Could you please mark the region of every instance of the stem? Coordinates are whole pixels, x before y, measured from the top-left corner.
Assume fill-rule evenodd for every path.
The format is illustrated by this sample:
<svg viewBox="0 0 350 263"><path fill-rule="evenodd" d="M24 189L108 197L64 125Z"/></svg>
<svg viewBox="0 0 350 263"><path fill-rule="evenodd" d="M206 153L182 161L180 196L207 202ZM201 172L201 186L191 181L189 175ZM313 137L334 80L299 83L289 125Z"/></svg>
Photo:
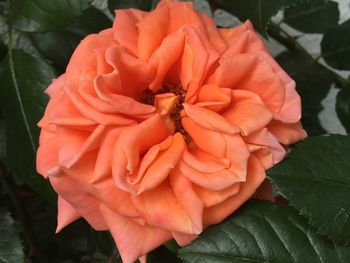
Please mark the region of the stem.
<svg viewBox="0 0 350 263"><path fill-rule="evenodd" d="M9 196L13 206L15 210L20 223L22 232L24 237L27 241L33 251L33 253L38 261L38 262L43 263L47 262L46 256L39 250L31 227L23 205L20 199L17 194L17 187L14 181L11 176L10 177L5 166L0 160L0 181L4 186L5 190Z"/></svg>
<svg viewBox="0 0 350 263"><path fill-rule="evenodd" d="M320 56L316 57L318 58L313 58L310 54L304 47L299 44L297 40L290 35L284 30L282 28L271 22L269 26L268 31L269 35L281 44L291 51L296 52L300 54L313 63L317 63L322 69L326 70L332 75L337 86L337 87L341 88L345 88L347 85L347 80L342 77L332 70L318 62Z"/></svg>

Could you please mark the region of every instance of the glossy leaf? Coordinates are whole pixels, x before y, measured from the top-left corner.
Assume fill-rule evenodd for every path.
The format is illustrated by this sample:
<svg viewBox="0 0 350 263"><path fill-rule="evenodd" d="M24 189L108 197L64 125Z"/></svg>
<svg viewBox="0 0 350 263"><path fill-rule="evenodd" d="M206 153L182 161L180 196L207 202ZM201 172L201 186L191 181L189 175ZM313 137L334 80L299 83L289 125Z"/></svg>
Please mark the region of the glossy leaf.
<svg viewBox="0 0 350 263"><path fill-rule="evenodd" d="M214 0L218 7L222 8L236 16L242 21L244 21L248 19L252 21L256 30L266 38L267 37L266 30L271 17L275 15L278 11L286 8L286 7L300 3L303 0L252 0L236 1L218 0Z"/></svg>
<svg viewBox="0 0 350 263"><path fill-rule="evenodd" d="M305 2L305 3L287 8L284 13L284 22L293 27L303 32L308 33L323 33L329 28L338 24L339 14L338 3L332 1L326 0L309 0Z"/></svg>
<svg viewBox="0 0 350 263"><path fill-rule="evenodd" d="M309 135L317 135L327 133L320 124L318 118L318 114L323 108L321 101L325 98L329 91L333 82L333 77L328 70L296 53L290 52L284 52L275 58L278 62L296 82L296 88L301 97L302 103L302 122Z"/></svg>
<svg viewBox="0 0 350 263"><path fill-rule="evenodd" d="M20 263L24 262L24 258L23 247L18 233L13 220L10 215L9 212L1 208L0 209L0 262L9 263L15 262Z"/></svg>
<svg viewBox="0 0 350 263"><path fill-rule="evenodd" d="M44 32L53 30L63 28L71 24L77 16L81 14L86 9L89 7L89 0L50 0L51 1L43 0L11 0L11 20L13 25L19 30L27 32Z"/></svg>
<svg viewBox="0 0 350 263"><path fill-rule="evenodd" d="M179 250L179 256L188 263L229 263L262 262L280 263L311 262L315 263L320 262L331 262L335 263L342 262L348 262L350 255L350 247L338 245L334 242L316 233L312 227L307 224L306 220L299 216L295 210L289 206L263 201L250 201L222 223L208 229L196 240L186 247Z"/></svg>
<svg viewBox="0 0 350 263"><path fill-rule="evenodd" d="M47 102L47 97L44 93L44 90L55 76L53 69L41 59L30 55L21 50L14 50L0 63L0 79L1 83L0 104L5 122L7 147L7 160L8 168L19 178L49 200L54 200L55 196L49 183L40 176L36 174L35 163L36 151L38 142L39 130L37 123L43 114L44 108Z"/></svg>
<svg viewBox="0 0 350 263"><path fill-rule="evenodd" d="M95 8L91 7L83 12L83 14L76 18L74 23L63 30L54 31L42 33L33 33L29 34L30 38L39 51L48 59L63 69L65 68L74 50L79 43L86 35L99 32L104 29L111 27L112 23L102 12Z"/></svg>
<svg viewBox="0 0 350 263"><path fill-rule="evenodd" d="M336 109L337 115L341 122L343 126L344 126L348 133L350 133L350 86L346 86L348 87L344 88L338 93L336 103Z"/></svg>
<svg viewBox="0 0 350 263"><path fill-rule="evenodd" d="M349 20L335 27L330 28L324 35L322 40L321 45L322 56L328 65L337 69L344 70L350 70L350 20Z"/></svg>
<svg viewBox="0 0 350 263"><path fill-rule="evenodd" d="M333 135L323 137L311 137L300 143L296 146L285 160L268 171L268 175L280 194L288 200L292 206L299 210L301 215L309 219L309 222L316 228L318 233L324 234L337 241L350 241L350 190L350 136Z"/></svg>

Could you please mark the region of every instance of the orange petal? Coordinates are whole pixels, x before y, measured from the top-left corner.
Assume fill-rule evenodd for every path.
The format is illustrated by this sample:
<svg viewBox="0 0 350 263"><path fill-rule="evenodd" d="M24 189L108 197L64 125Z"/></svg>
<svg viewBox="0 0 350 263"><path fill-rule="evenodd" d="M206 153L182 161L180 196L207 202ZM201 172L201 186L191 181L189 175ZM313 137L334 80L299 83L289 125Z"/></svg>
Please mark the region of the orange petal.
<svg viewBox="0 0 350 263"><path fill-rule="evenodd" d="M285 92L284 97L283 103L281 109L276 113L274 113L274 119L281 120L279 121L291 123L299 121L301 117L301 100L298 94L295 89L295 81L290 78L289 76L278 64L269 54L265 53L259 54L264 58L267 63L272 67L275 73L279 78L283 84Z"/></svg>
<svg viewBox="0 0 350 263"><path fill-rule="evenodd" d="M199 15L193 7L193 3L189 2L166 1L162 1L160 5L167 5L169 8L169 19L168 34L170 34L181 29L184 25L193 25L197 27L204 32L205 32L205 27Z"/></svg>
<svg viewBox="0 0 350 263"><path fill-rule="evenodd" d="M120 79L120 89L116 92L112 92L127 96L137 99L141 94L140 92L145 91L154 77L155 72L151 65L140 60L129 54L119 47L111 47L106 51L105 60L112 66L115 71L119 73ZM116 84L111 83L111 87Z"/></svg>
<svg viewBox="0 0 350 263"><path fill-rule="evenodd" d="M176 241L181 247L185 246L189 244L194 240L198 238L198 235L194 234L187 234L176 232L172 232L172 235Z"/></svg>
<svg viewBox="0 0 350 263"><path fill-rule="evenodd" d="M204 188L198 185L194 186L196 192L205 205L205 207L208 207L216 205L224 201L228 198L238 193L240 189L240 183L236 183L224 189L223 190L215 191Z"/></svg>
<svg viewBox="0 0 350 263"><path fill-rule="evenodd" d="M307 134L303 128L300 122L294 123L283 123L279 121L272 121L268 126L269 131L279 140L279 142L285 145L293 144L297 142L306 138Z"/></svg>
<svg viewBox="0 0 350 263"><path fill-rule="evenodd" d="M188 116L199 125L200 125L204 128L215 131L220 132L231 134L239 133L239 128L235 126L219 114L205 108L194 105L183 103L184 110L187 115Z"/></svg>
<svg viewBox="0 0 350 263"><path fill-rule="evenodd" d="M285 157L286 151L280 144L274 136L265 128L248 136L243 138L249 146L251 152L255 152L256 156L266 169L268 169L279 162Z"/></svg>
<svg viewBox="0 0 350 263"><path fill-rule="evenodd" d="M215 21L209 16L203 13L199 13L201 19L205 25L205 27L208 37L209 40L213 45L218 52L218 53L222 54L227 48L227 46L225 42L221 36L216 25Z"/></svg>
<svg viewBox="0 0 350 263"><path fill-rule="evenodd" d="M153 66L156 70L155 77L149 87L152 90L156 90L160 89L164 79L167 73L180 57L182 53L185 40L185 34L182 32L178 32L166 37L162 42L160 46L155 50L148 63ZM171 52L168 51L171 50Z"/></svg>
<svg viewBox="0 0 350 263"><path fill-rule="evenodd" d="M204 222L204 225L210 225L219 223L229 215L237 209L253 195L265 178L265 171L263 167L257 159L252 155L249 160L248 172L247 177L247 181L241 184L241 188L239 193L229 198L225 201L217 205L210 207L204 209L204 214L203 218Z"/></svg>
<svg viewBox="0 0 350 263"><path fill-rule="evenodd" d="M225 151L226 143L221 133L207 129L206 129L195 122L195 121L188 117L183 117L181 121L183 126L186 131L191 137L196 145L203 151L212 155L218 158L225 158Z"/></svg>
<svg viewBox="0 0 350 263"><path fill-rule="evenodd" d="M169 148L162 152L158 156L148 168L146 172L139 185L138 194L151 189L157 186L167 178L171 171L175 168L179 161L182 155L183 151L185 147L185 142L182 135L180 133L176 133L173 137L172 143Z"/></svg>
<svg viewBox="0 0 350 263"><path fill-rule="evenodd" d="M58 146L57 135L54 133L49 132L44 129L41 130L40 139L40 145L38 148L37 153L36 164L36 168L39 174L40 174L46 178L47 176L47 172L58 164Z"/></svg>
<svg viewBox="0 0 350 263"><path fill-rule="evenodd" d="M261 51L266 52L267 50L263 42L254 29L250 21L249 20L244 23L231 29L219 29L222 36L225 40L228 45L228 48L221 57L223 58L234 55L245 53L256 53Z"/></svg>
<svg viewBox="0 0 350 263"><path fill-rule="evenodd" d="M209 78L208 83L228 88L248 90L258 95L271 112L275 112L276 113L280 111L285 98L285 89L283 83L269 63L265 59L264 53L252 54L246 53L228 57L222 60L219 66L211 77ZM234 69L234 74L231 73Z"/></svg>
<svg viewBox="0 0 350 263"><path fill-rule="evenodd" d="M98 111L90 105L83 99L79 93L72 88L71 88L67 86L66 85L65 90L67 94L76 108L80 113L83 116L87 119L104 125L124 125L131 124L135 123L135 120L128 118L127 118L120 114L110 114L102 113ZM74 80L70 80L70 86L74 86L74 82L79 80L72 81Z"/></svg>
<svg viewBox="0 0 350 263"><path fill-rule="evenodd" d="M51 174L49 172L49 177L51 184L56 192L64 199L73 207L75 208L77 213L84 217L93 228L97 230L108 230L107 226L99 211L99 202L94 196L94 194L97 194L93 187L81 183L60 171L56 171Z"/></svg>
<svg viewBox="0 0 350 263"><path fill-rule="evenodd" d="M116 185L122 189L122 190L134 192L135 188L126 181L126 175L135 171L139 164L140 155L143 154L154 145L159 143L165 139L170 135L169 129L163 124L162 117L158 114L157 114L135 126L124 129L116 144L112 159L112 170Z"/></svg>
<svg viewBox="0 0 350 263"><path fill-rule="evenodd" d="M135 55L137 55L137 46L138 32L137 23L142 20L147 13L140 10L132 9L126 9L122 10L116 10L116 19L114 20L113 27L114 38L117 40L120 45L127 49Z"/></svg>
<svg viewBox="0 0 350 263"><path fill-rule="evenodd" d="M146 61L150 58L153 52L160 46L168 31L169 11L168 7L165 5L158 5L155 10L147 14L137 25L139 30L138 45L138 56L141 60Z"/></svg>
<svg viewBox="0 0 350 263"><path fill-rule="evenodd" d="M208 40L204 32L199 30L198 28L191 25L183 27L183 32L185 32L187 36L187 42L185 46L185 51L188 44L187 50L190 49L190 54L189 59L185 58L182 62L182 67L180 73L180 78L183 89L187 90L185 102L189 103L193 103L196 99L200 88L203 84L207 76L207 75L219 58L219 54ZM185 72L190 68L191 75ZM187 83L183 81L190 81ZM184 76L188 78L184 78Z"/></svg>
<svg viewBox="0 0 350 263"><path fill-rule="evenodd" d="M171 179L171 188L168 181L149 191L144 192L137 196L132 196L132 199L141 217L145 220L147 224L169 230L174 231L191 234L196 234L200 233L202 229L198 222L201 217L202 213L197 211L201 208L200 204L200 200L195 193L191 186L191 184L185 177L177 176ZM189 212L189 207L193 208L193 210ZM184 198L187 201L184 203Z"/></svg>
<svg viewBox="0 0 350 263"><path fill-rule="evenodd" d="M133 218L139 217L139 214L131 200L130 193L125 192L121 190L114 185L114 181L112 177L108 177L93 184L95 188L99 191L99 200L112 210L121 215Z"/></svg>
<svg viewBox="0 0 350 263"><path fill-rule="evenodd" d="M75 208L62 198L63 197L58 196L58 207L57 224L56 233L60 232L62 229L71 223L75 221L81 217L77 212Z"/></svg>
<svg viewBox="0 0 350 263"><path fill-rule="evenodd" d="M263 128L271 121L272 115L261 100L257 95L249 91L243 90L232 90L231 99L232 103L224 113L223 116L228 120L234 125L240 128L243 136L245 136Z"/></svg>
<svg viewBox="0 0 350 263"><path fill-rule="evenodd" d="M247 162L250 154L247 148L245 143L239 135L222 135L224 142L224 155L226 162L222 169L211 173L202 171L202 164L197 168L198 163L200 161L188 163L180 162L179 167L183 174L196 184L201 186L205 188L217 191L222 190L230 186L235 183L245 181L247 169ZM217 161L218 163L223 159Z"/></svg>
<svg viewBox="0 0 350 263"><path fill-rule="evenodd" d="M105 220L108 225L108 227L111 232L120 254L124 263L132 263L142 256L147 254L149 252L172 238L170 232L157 227L145 226L137 224L136 222L126 217L120 215L116 213L105 205L101 204L99 209Z"/></svg>
<svg viewBox="0 0 350 263"><path fill-rule="evenodd" d="M219 111L229 105L231 101L231 90L226 89L226 90L214 85L203 85L200 89L198 96L196 105L204 107L210 110L217 111Z"/></svg>

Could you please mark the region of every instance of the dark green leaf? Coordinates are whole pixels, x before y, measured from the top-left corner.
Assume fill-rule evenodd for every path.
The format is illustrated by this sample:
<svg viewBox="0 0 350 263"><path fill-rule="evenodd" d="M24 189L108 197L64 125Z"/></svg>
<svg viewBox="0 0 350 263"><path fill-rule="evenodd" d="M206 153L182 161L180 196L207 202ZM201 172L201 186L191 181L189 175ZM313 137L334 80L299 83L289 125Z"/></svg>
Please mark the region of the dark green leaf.
<svg viewBox="0 0 350 263"><path fill-rule="evenodd" d="M39 51L48 59L52 61L56 65L60 66L61 68L65 68L74 50L81 40L87 35L92 33L96 33L111 26L112 22L100 11L92 7L84 11L82 15L76 18L75 22L64 30L61 30L43 33L33 33L29 34L30 38Z"/></svg>
<svg viewBox="0 0 350 263"><path fill-rule="evenodd" d="M36 57L30 55L21 50L14 50L0 63L0 79L2 91L0 95L1 108L5 122L7 141L7 163L9 168L17 177L21 179L42 195L51 200L54 200L54 193L51 188L49 183L40 176L36 174L35 163L36 152L38 141L39 130L37 123L43 114L44 108L47 102L47 97L44 93L44 90L55 76L54 72L51 67L42 60Z"/></svg>
<svg viewBox="0 0 350 263"><path fill-rule="evenodd" d="M338 93L336 103L336 109L337 115L341 122L343 126L344 126L348 133L350 133L350 87L348 86L344 88Z"/></svg>
<svg viewBox="0 0 350 263"><path fill-rule="evenodd" d="M0 61L3 60L7 53L7 47L0 39Z"/></svg>
<svg viewBox="0 0 350 263"><path fill-rule="evenodd" d="M89 7L89 0L49 0L11 0L11 20L13 25L21 31L30 32L44 32L63 28L71 24L74 20L76 16L80 15L83 11Z"/></svg>
<svg viewBox="0 0 350 263"><path fill-rule="evenodd" d="M182 261L177 257L176 253L175 253L170 250L165 246L161 246L151 252L147 255L147 262L150 263L165 263L163 262L170 263L179 263Z"/></svg>
<svg viewBox="0 0 350 263"><path fill-rule="evenodd" d="M280 194L286 198L292 206L299 210L301 215L305 216L312 225L316 227L318 233L324 234L337 241L350 241L350 166L350 136L332 135L321 137L311 137L300 143L296 146L287 158L282 162L268 171L268 175Z"/></svg>
<svg viewBox="0 0 350 263"><path fill-rule="evenodd" d="M303 32L310 33L323 33L329 28L338 24L339 16L338 3L332 1L326 0L310 0L300 5L293 6L286 9L284 15L284 22L297 29Z"/></svg>
<svg viewBox="0 0 350 263"><path fill-rule="evenodd" d="M0 208L0 263L19 263L24 262L24 258L23 247L18 233L16 227L15 229L14 221L6 210Z"/></svg>
<svg viewBox="0 0 350 263"><path fill-rule="evenodd" d="M314 232L313 228L307 224L306 220L299 216L295 210L289 206L263 201L250 201L241 208L230 217L220 224L209 228L196 240L186 247L179 250L179 256L187 262L210 263L226 263L267 262L271 263L320 262L348 262L350 255L350 247L341 246Z"/></svg>
<svg viewBox="0 0 350 263"><path fill-rule="evenodd" d="M160 0L108 0L108 6L110 10L113 14L116 9L120 9L135 8L147 11L154 9L157 4Z"/></svg>
<svg viewBox="0 0 350 263"><path fill-rule="evenodd" d="M292 5L302 2L302 0L246 0L242 1L234 0L230 1L224 0L214 0L213 2L217 3L220 8L222 8L236 16L242 21L244 21L248 19L252 21L256 30L265 37L267 37L266 30L271 17L275 15L278 11Z"/></svg>
<svg viewBox="0 0 350 263"><path fill-rule="evenodd" d="M322 55L325 61L331 66L337 69L344 70L350 70L350 20L349 20L335 27L330 28L324 35L321 43L321 47Z"/></svg>
<svg viewBox="0 0 350 263"><path fill-rule="evenodd" d="M333 82L333 76L325 69L316 63L296 53L288 52L284 52L275 58L278 62L296 82L296 88L301 97L302 103L302 122L309 135L316 135L325 133L325 130L321 126L318 119L318 114L322 109L321 101L326 97Z"/></svg>

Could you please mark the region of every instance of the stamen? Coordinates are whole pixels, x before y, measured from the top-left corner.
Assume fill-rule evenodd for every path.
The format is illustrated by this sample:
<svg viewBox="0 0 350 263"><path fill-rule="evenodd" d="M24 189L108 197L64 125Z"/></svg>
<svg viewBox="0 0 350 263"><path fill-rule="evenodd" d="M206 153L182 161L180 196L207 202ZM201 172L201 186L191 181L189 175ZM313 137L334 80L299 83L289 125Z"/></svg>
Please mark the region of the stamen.
<svg viewBox="0 0 350 263"><path fill-rule="evenodd" d="M187 142L191 141L190 135L188 134L182 125L181 120L180 112L184 109L182 105L185 101L186 91L182 89L181 85L175 84L165 84L162 89L159 90L154 92L150 90L148 90L144 91L142 96L141 98L141 102L145 104L154 105L155 103L155 96L159 94L170 93L172 93L178 97L178 100L176 105L174 109L169 115L170 118L174 121L175 125L175 132L178 132L182 134Z"/></svg>

